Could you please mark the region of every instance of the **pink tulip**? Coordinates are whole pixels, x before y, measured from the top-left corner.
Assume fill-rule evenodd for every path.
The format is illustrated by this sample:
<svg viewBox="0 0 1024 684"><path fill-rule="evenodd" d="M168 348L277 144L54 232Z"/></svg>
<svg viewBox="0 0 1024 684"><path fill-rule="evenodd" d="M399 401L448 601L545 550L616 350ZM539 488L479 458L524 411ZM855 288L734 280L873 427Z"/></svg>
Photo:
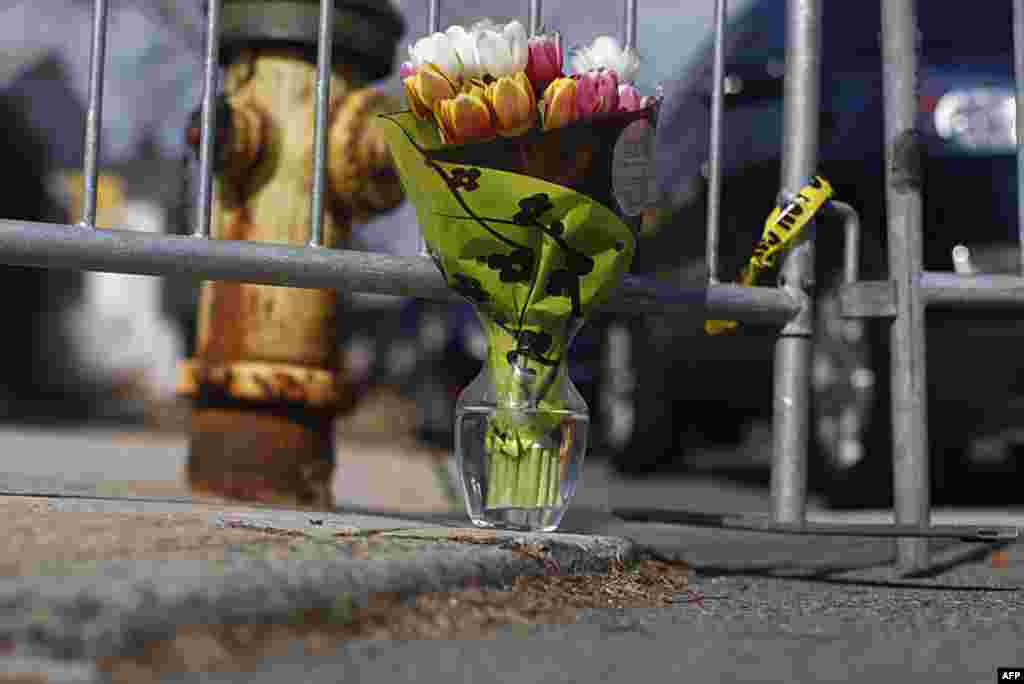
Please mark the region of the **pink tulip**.
<svg viewBox="0 0 1024 684"><path fill-rule="evenodd" d="M526 73L529 80L533 85L537 92L541 92L553 81L562 76L563 56L559 46L559 42L555 36L542 35L528 39L528 60L526 68Z"/></svg>
<svg viewBox="0 0 1024 684"><path fill-rule="evenodd" d="M621 84L618 89L619 103L619 111L630 112L637 111L643 108L642 99L639 92L636 87L631 84Z"/></svg>
<svg viewBox="0 0 1024 684"><path fill-rule="evenodd" d="M619 96L618 77L613 70L600 69L583 73L573 77L577 80L576 97L577 118L586 118L594 115L618 111L619 107Z"/></svg>
<svg viewBox="0 0 1024 684"><path fill-rule="evenodd" d="M416 68L414 64L409 61L405 61L400 66L400 78L403 80L416 73Z"/></svg>

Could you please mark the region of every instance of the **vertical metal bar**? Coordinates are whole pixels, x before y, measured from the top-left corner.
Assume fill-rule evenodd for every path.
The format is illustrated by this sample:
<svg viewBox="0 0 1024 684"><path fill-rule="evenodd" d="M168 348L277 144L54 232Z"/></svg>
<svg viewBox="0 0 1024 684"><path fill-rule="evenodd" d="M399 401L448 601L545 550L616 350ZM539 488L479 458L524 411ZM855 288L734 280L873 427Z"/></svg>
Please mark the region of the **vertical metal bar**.
<svg viewBox="0 0 1024 684"><path fill-rule="evenodd" d="M441 15L440 0L427 0L428 17L427 24L427 33L432 34L441 31ZM420 242L419 252L421 256L429 256L429 251L421 230L419 242Z"/></svg>
<svg viewBox="0 0 1024 684"><path fill-rule="evenodd" d="M313 184L311 196L311 207L310 246L319 247L323 245L323 229L324 199L326 183L327 138L332 68L333 10L333 0L320 0L320 18L318 42L318 57L316 91Z"/></svg>
<svg viewBox="0 0 1024 684"><path fill-rule="evenodd" d="M914 0L882 0L882 27L883 85L886 167L886 196L890 277L896 284L896 316L891 327L891 351L895 518L897 524L927 525L930 521L929 504L929 468L927 448L925 314L925 304L920 284L923 254L922 220L921 145L916 127L918 82L916 9ZM910 572L927 568L928 548L924 540L906 538L898 540L898 560L901 571Z"/></svg>
<svg viewBox="0 0 1024 684"><path fill-rule="evenodd" d="M857 284L859 277L861 227L859 214L854 207L844 202L832 200L830 204L832 210L843 220L844 228L844 254L843 283L848 285Z"/></svg>
<svg viewBox="0 0 1024 684"><path fill-rule="evenodd" d="M624 45L625 49L637 49L637 0L625 0Z"/></svg>
<svg viewBox="0 0 1024 684"><path fill-rule="evenodd" d="M108 6L107 0L95 0L93 17L88 104L85 136L83 146L83 195L81 224L95 228L97 202L98 170L102 117L102 96L105 67Z"/></svg>
<svg viewBox="0 0 1024 684"><path fill-rule="evenodd" d="M813 230L809 230L809 237L791 249L781 269L781 285L802 304L801 311L782 330L775 349L775 378L773 408L773 454L771 485L774 518L779 522L802 523L805 516L807 460L810 420L810 375L813 345L814 303L808 292L814 278L814 253ZM822 0L787 0L782 163L782 192L797 193L813 173L817 164L820 103L820 71Z"/></svg>
<svg viewBox="0 0 1024 684"><path fill-rule="evenodd" d="M541 0L530 0L529 7L529 34L531 37L540 34L542 23L542 4Z"/></svg>
<svg viewBox="0 0 1024 684"><path fill-rule="evenodd" d="M440 0L428 0L428 33L432 34L440 31Z"/></svg>
<svg viewBox="0 0 1024 684"><path fill-rule="evenodd" d="M708 175L709 187L707 203L707 213L706 258L708 273L708 283L714 284L718 283L718 266L721 190L721 177L722 131L724 112L724 95L725 61L724 52L725 24L727 13L727 0L715 0L715 31L713 61L713 78Z"/></svg>
<svg viewBox="0 0 1024 684"><path fill-rule="evenodd" d="M200 172L198 196L197 222L192 235L205 238L210 236L212 210L214 147L215 142L217 77L218 76L221 15L221 0L208 0L206 48L204 59L204 85L201 115Z"/></svg>
<svg viewBox="0 0 1024 684"><path fill-rule="evenodd" d="M1016 136L1017 152L1017 169L1018 233L1020 248L1020 271L1024 276L1024 0L1014 0L1013 11L1014 68L1016 92L1015 103Z"/></svg>

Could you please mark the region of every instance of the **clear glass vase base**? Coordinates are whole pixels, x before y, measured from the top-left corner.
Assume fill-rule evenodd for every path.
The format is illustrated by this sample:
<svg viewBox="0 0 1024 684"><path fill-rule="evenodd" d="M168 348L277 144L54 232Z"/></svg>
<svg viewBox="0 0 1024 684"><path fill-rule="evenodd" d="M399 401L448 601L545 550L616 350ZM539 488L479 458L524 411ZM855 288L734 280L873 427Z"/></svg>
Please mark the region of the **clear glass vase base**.
<svg viewBox="0 0 1024 684"><path fill-rule="evenodd" d="M493 529L538 532L551 532L557 529L566 510L565 506L559 507L536 507L532 508L512 507L503 507L487 508L483 510L482 515L470 515L472 523L477 527Z"/></svg>

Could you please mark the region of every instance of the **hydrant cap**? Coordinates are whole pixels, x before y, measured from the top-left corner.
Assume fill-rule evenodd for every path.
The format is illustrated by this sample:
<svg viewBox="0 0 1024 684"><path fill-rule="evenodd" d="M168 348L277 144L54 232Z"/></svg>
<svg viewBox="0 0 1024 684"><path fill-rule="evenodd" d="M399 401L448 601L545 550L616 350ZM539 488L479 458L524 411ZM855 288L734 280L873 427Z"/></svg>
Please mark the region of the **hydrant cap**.
<svg viewBox="0 0 1024 684"><path fill-rule="evenodd" d="M299 46L309 50L315 59L319 30L320 0L223 0L221 37L223 62L229 61L234 50L263 44ZM356 67L367 81L385 78L393 71L396 47L405 31L405 22L389 0L334 0L333 62Z"/></svg>

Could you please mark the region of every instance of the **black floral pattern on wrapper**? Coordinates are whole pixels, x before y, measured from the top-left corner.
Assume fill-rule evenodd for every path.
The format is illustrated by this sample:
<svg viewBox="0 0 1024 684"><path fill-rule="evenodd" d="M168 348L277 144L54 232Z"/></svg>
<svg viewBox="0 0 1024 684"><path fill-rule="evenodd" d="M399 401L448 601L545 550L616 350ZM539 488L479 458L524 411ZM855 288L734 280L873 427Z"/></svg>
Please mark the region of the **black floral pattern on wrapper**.
<svg viewBox="0 0 1024 684"><path fill-rule="evenodd" d="M445 179L449 187L455 190L460 189L470 192L480 189L479 180L481 176L481 171L476 168L469 168L457 167L450 170L450 175Z"/></svg>
<svg viewBox="0 0 1024 684"><path fill-rule="evenodd" d="M488 267L499 272L499 280L504 283L520 283L529 282L533 275L534 258L533 249L521 248L506 254L492 254L485 259Z"/></svg>
<svg viewBox="0 0 1024 684"><path fill-rule="evenodd" d="M476 279L461 273L454 273L449 286L457 293L476 304L487 304L490 300L490 296L483 288L480 282Z"/></svg>
<svg viewBox="0 0 1024 684"><path fill-rule="evenodd" d="M521 359L528 359L549 367L557 366L561 359L549 359L544 356L551 347L553 342L553 337L549 333L542 331L522 330L516 335L517 347L507 354L506 359L510 366L517 365Z"/></svg>
<svg viewBox="0 0 1024 684"><path fill-rule="evenodd" d="M540 216L547 211L554 208L547 194L541 193L537 193L519 201L519 211L512 217L512 221L517 225L524 226L532 226L539 225Z"/></svg>

